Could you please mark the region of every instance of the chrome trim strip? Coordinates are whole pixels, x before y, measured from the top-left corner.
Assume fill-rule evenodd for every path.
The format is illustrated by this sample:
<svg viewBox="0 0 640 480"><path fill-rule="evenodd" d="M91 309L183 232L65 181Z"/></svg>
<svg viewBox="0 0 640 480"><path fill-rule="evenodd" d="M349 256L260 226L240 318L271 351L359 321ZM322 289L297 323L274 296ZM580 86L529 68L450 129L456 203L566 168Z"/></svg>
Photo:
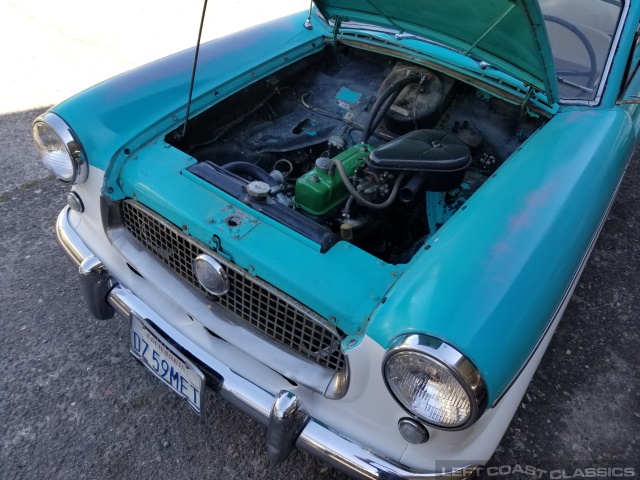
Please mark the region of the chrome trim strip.
<svg viewBox="0 0 640 480"><path fill-rule="evenodd" d="M220 379L215 389L221 396L260 423L268 425L274 405L283 394L273 395L240 375L185 336L128 289L121 285L116 285L110 292L107 298L107 303L128 321L134 313L143 318L149 320ZM403 480L445 479L458 478L474 478L480 466L472 465L451 471L429 472L415 470L378 455L350 441L313 418L309 415L308 422L295 442L297 447L315 456L334 467L358 479ZM68 207L65 207L57 218L56 233L60 245L77 267L87 258L94 256L71 227L67 219Z"/></svg>
<svg viewBox="0 0 640 480"><path fill-rule="evenodd" d="M488 395L486 385L478 370L465 356L456 349L442 340L423 334L406 334L395 339L386 353L382 363L382 374L388 390L395 399L406 411L434 428L450 431L461 430L468 428L480 417L485 410L488 400ZM411 410L395 393L388 381L387 368L388 361L396 355L408 355L416 353L426 356L448 370L460 384L468 396L471 410L469 417L464 424L454 427L448 427L432 423L428 419L421 417Z"/></svg>
<svg viewBox="0 0 640 480"><path fill-rule="evenodd" d="M583 258L560 302L540 338L522 366L511 381L491 406L491 408L497 406L500 401L517 380L525 369L538 349L548 333L550 329L564 310L569 301L594 248L598 238L604 226L624 178L624 173L618 183L612 197L595 233Z"/></svg>
<svg viewBox="0 0 640 480"><path fill-rule="evenodd" d="M301 449L324 461L333 467L344 472L357 479L404 480L470 479L475 477L481 467L474 465L466 466L452 471L432 472L417 471L404 466L399 465L392 461L378 456L342 437L317 421L312 419L307 425L297 441L296 446Z"/></svg>
<svg viewBox="0 0 640 480"><path fill-rule="evenodd" d="M79 268L86 258L93 257L93 253L88 249L72 228L68 220L68 213L70 209L67 205L60 213L57 218L55 229L56 237L60 246L72 262Z"/></svg>

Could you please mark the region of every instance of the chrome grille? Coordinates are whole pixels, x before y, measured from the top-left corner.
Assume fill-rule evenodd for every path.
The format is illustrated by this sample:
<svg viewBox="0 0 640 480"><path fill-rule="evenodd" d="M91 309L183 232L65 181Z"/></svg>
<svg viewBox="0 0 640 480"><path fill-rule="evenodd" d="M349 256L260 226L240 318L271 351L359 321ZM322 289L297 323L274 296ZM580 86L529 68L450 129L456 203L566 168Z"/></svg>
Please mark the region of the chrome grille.
<svg viewBox="0 0 640 480"><path fill-rule="evenodd" d="M345 367L345 358L340 348L342 337L333 326L317 314L263 280L251 275L245 270L237 266L186 234L151 210L132 200L123 201L121 210L123 222L130 233L152 253L186 281L207 295L195 277L192 268L193 259L202 252L214 257L226 269L230 286L228 293L220 297L210 297L221 307L232 313L280 344L330 370L343 371Z"/></svg>

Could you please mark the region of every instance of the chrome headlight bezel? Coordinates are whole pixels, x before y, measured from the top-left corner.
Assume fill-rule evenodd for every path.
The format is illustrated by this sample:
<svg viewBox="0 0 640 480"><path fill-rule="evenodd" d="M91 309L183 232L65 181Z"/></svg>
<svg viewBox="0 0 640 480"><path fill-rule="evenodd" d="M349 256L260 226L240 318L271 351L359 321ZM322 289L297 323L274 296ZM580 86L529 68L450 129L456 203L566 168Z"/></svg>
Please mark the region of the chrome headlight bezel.
<svg viewBox="0 0 640 480"><path fill-rule="evenodd" d="M32 125L32 135L42 162L47 169L53 173L61 182L73 185L83 183L88 178L89 167L84 149L81 143L69 125L57 115L51 112L47 112L35 119ZM54 169L49 166L43 150L39 145L40 139L36 129L40 123L50 127L60 140L67 154L71 174L67 177L61 177Z"/></svg>
<svg viewBox="0 0 640 480"><path fill-rule="evenodd" d="M421 334L408 334L399 337L393 341L382 362L382 373L386 387L394 398L409 414L434 428L450 431L463 430L474 424L486 409L488 398L486 384L476 367L461 353L455 348L440 340L430 336ZM470 412L464 423L454 426L446 426L437 423L412 409L407 400L401 397L389 380L387 371L390 360L397 355L417 355L443 369L455 379L468 397L470 408Z"/></svg>

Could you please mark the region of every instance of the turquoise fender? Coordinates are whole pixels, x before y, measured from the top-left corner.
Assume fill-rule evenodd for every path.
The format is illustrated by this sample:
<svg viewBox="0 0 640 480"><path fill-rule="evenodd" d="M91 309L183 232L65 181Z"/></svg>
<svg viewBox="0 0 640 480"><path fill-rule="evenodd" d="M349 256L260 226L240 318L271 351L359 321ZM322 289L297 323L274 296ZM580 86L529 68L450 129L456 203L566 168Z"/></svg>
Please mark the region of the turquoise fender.
<svg viewBox="0 0 640 480"><path fill-rule="evenodd" d="M526 362L557 310L585 256L611 201L635 144L631 119L622 108L607 110L575 110L559 114L531 138L483 186L428 243L387 295L389 299L372 315L367 334L386 348L395 337L410 332L428 333L449 343L464 353L478 368L487 383L491 403L495 401Z"/></svg>

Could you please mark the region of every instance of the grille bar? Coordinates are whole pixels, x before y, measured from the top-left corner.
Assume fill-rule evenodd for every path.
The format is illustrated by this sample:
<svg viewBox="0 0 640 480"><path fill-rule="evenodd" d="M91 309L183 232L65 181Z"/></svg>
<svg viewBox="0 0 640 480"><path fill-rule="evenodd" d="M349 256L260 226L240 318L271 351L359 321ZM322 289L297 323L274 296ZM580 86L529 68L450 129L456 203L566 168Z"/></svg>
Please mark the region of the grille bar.
<svg viewBox="0 0 640 480"><path fill-rule="evenodd" d="M266 282L254 276L187 235L151 210L132 200L122 202L121 210L123 222L128 231L152 253L187 282L215 301L221 307L230 312L275 341L321 366L334 371L344 371L346 362L340 347L343 337L322 317ZM228 293L220 297L211 297L200 285L194 275L192 268L193 259L202 252L211 255L224 267L229 279L230 288Z"/></svg>

